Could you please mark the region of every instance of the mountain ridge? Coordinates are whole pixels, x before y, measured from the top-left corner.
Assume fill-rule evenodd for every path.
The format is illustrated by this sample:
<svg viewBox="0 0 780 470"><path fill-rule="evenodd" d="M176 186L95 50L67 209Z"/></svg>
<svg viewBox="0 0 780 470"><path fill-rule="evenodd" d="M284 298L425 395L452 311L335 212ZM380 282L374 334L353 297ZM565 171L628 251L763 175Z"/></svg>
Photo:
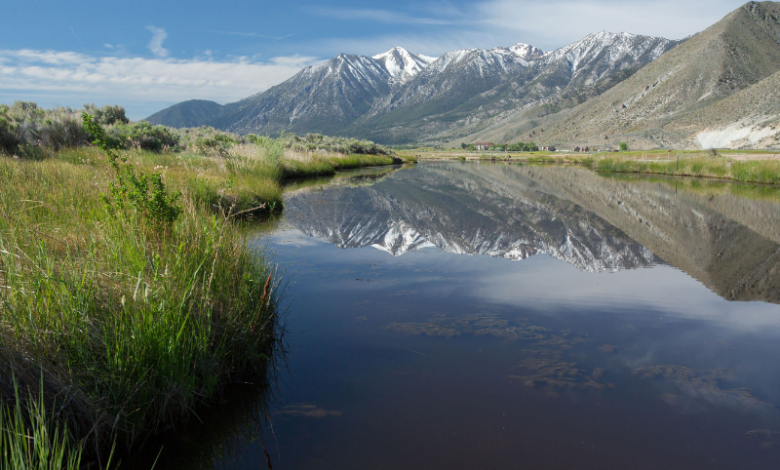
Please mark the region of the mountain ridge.
<svg viewBox="0 0 780 470"><path fill-rule="evenodd" d="M598 32L549 53L523 43L490 49L466 49L449 52L435 59L397 47L372 57L340 54L329 61L306 68L288 80L264 92L221 107L181 103L149 117L150 122L162 124L203 124L238 133L317 132L370 139L385 144L422 143L456 144L479 141L505 142L533 140L542 145L612 147L625 140L633 148L685 148L770 146L780 141L780 131L775 132L780 99L765 99L774 82L760 83L780 71L780 5L774 2L749 2L705 30L681 41L626 33ZM730 96L739 93L746 101L761 101L761 109L748 110Z"/></svg>
<svg viewBox="0 0 780 470"><path fill-rule="evenodd" d="M757 84L780 70L780 4L773 2L749 2L728 15L723 19L647 65L629 78L597 97L578 106L566 114L559 114L556 118L527 125L519 115L493 128L469 137L475 139L496 139L544 129L546 141L558 143L567 142L590 146L615 145L619 139L626 139L633 148L675 147L680 148L701 148L704 142L696 137L702 132L728 128L736 122L726 109L721 112L717 103ZM739 147L739 140L715 139L725 147ZM699 111L707 108L714 118L708 120ZM746 146L751 146L766 139L758 139ZM691 116L700 116L699 121L691 121ZM743 118L756 117L747 113Z"/></svg>

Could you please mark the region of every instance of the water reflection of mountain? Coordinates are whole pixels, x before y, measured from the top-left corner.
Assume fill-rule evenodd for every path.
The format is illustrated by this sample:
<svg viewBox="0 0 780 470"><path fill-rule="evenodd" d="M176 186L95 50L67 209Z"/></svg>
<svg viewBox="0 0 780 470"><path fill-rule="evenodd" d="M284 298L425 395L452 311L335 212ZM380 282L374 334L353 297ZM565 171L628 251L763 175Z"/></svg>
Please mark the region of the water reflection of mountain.
<svg viewBox="0 0 780 470"><path fill-rule="evenodd" d="M726 299L780 301L780 205L770 202L725 195L677 191L672 183L630 182L602 178L592 172L576 168L461 164L430 164L399 172L372 186L331 188L293 195L286 203L286 219L308 235L326 239L342 248L373 246L397 256L420 247L435 246L452 253L485 255L520 260L543 252L589 271L628 269L652 265L663 259L697 279Z"/></svg>
<svg viewBox="0 0 780 470"><path fill-rule="evenodd" d="M617 270L651 265L659 261L651 252L596 215L565 199L533 190L503 187L479 171L473 173L452 165L425 165L410 171L399 172L386 180L372 186L355 188L332 187L320 192L310 192L293 196L286 203L286 219L309 236L327 239L341 248L372 246L398 256L415 249L434 246L451 253L487 255L515 260L524 259L539 253L546 253L589 271Z"/></svg>

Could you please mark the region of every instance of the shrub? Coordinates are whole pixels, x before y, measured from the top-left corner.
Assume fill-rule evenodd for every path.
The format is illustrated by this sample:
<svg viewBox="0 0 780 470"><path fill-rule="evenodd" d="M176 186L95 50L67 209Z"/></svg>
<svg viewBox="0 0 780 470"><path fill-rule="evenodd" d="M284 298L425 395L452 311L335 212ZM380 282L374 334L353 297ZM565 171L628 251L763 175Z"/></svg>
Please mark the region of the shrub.
<svg viewBox="0 0 780 470"><path fill-rule="evenodd" d="M149 175L142 173L137 173L132 165L127 164L126 159L118 153L110 140L106 138L105 130L98 124L94 122L92 116L86 113L82 114L83 126L95 139L93 143L104 151L115 174L115 180L110 185L110 197L102 195L105 202L113 212L130 207L136 209L158 226L162 224L172 224L182 212L182 208L178 205L179 193L168 194L159 172Z"/></svg>
<svg viewBox="0 0 780 470"><path fill-rule="evenodd" d="M118 146L125 149L134 147L155 152L160 152L166 149L173 149L178 147L180 138L172 129L164 126L156 126L144 121L130 125L126 124L117 125L110 128L107 135L110 139L112 146Z"/></svg>
<svg viewBox="0 0 780 470"><path fill-rule="evenodd" d="M276 139L285 142L285 146L295 151L314 152L325 152L345 154L376 155L392 155L391 151L385 147L368 140L359 140L351 138L330 137L319 134L308 134L303 138L293 135L283 135ZM263 137L257 137L256 141L262 141Z"/></svg>
<svg viewBox="0 0 780 470"><path fill-rule="evenodd" d="M85 112L93 116L95 122L104 126L110 126L116 124L129 124L130 120L126 116L124 107L117 105L108 105L101 108L96 107L94 104L84 104Z"/></svg>
<svg viewBox="0 0 780 470"><path fill-rule="evenodd" d="M20 143L19 126L8 113L8 107L3 104L0 108L0 150L10 150L16 147Z"/></svg>

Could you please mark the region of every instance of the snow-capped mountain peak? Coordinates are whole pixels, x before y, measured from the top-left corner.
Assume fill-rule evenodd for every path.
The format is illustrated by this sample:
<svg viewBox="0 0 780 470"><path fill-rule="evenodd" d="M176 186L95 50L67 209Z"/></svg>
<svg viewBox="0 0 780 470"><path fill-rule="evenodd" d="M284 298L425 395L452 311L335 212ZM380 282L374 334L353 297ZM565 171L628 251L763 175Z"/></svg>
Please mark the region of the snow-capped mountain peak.
<svg viewBox="0 0 780 470"><path fill-rule="evenodd" d="M519 43L509 47L509 50L524 60L528 61L539 58L545 55L545 52L533 46L523 43Z"/></svg>
<svg viewBox="0 0 780 470"><path fill-rule="evenodd" d="M629 59L637 60L647 54L649 61L653 61L677 42L666 39L637 35L625 32L619 33L612 33L604 31L586 36L581 40L546 55L545 60L552 61L562 59L566 60L571 64L571 68L575 73L579 71L582 65L588 63L592 60L598 58L602 53L606 53L606 63L611 66Z"/></svg>
<svg viewBox="0 0 780 470"><path fill-rule="evenodd" d="M436 59L425 55L412 53L400 47L396 47L386 52L371 57L380 62L392 77L395 83L403 83L407 82Z"/></svg>

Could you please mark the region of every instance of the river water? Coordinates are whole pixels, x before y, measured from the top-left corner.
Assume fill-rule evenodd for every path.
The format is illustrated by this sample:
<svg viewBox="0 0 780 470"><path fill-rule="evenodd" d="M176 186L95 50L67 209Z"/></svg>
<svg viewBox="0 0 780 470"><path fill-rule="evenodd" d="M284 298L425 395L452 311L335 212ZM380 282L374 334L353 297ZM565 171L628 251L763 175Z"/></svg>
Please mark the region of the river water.
<svg viewBox="0 0 780 470"><path fill-rule="evenodd" d="M319 184L304 185L287 193L284 215L259 234L257 243L266 243L285 273L286 354L274 398L238 398L206 416L202 425L160 454L159 468L266 469L265 448L274 469L774 469L780 466L780 194L776 188L682 179L605 177L575 167L453 162L364 171ZM247 426L242 416L260 408L271 418Z"/></svg>

